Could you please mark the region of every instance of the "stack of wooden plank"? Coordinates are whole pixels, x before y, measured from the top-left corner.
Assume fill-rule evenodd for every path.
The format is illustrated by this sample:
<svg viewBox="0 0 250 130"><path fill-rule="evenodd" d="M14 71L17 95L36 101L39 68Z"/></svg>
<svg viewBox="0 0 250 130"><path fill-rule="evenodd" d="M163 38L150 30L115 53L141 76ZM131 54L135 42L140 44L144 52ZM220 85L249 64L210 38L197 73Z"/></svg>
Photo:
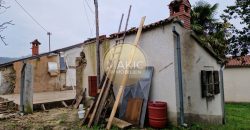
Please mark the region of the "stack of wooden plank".
<svg viewBox="0 0 250 130"><path fill-rule="evenodd" d="M113 85L112 85L117 67L118 63L119 62L122 49L122 46L117 46L114 51L111 60L112 63L109 65L108 70L103 78L104 83L103 81L100 87L100 93L95 97L95 101L91 104L90 108L88 109L86 113L82 124L86 124L90 128L93 124L97 125L98 124L103 123L109 114L108 122L106 128L106 129L110 129L111 128L111 124L114 124L119 127L129 126L133 125L130 123L116 118L115 117L120 100L128 79L128 74L129 68L126 68L125 71L121 84L119 87L118 92L116 96L116 98L114 98L114 94L112 90ZM139 122L142 104L143 100L141 99L131 99L128 104L126 120L127 120L134 123L133 124L138 124ZM139 41L145 19L145 17L143 17L140 24L134 43L135 46L137 46ZM133 58L135 54L135 50L134 48L128 58L129 63L128 67L132 62ZM135 114L131 116L131 112ZM131 109L135 109L137 111L135 111ZM117 49L118 47L118 51L117 53ZM119 123L119 126L118 124L114 123ZM123 125L120 124L122 123Z"/></svg>
<svg viewBox="0 0 250 130"><path fill-rule="evenodd" d="M13 113L15 110L15 106L13 101L3 100L3 98L0 102L0 114L6 114Z"/></svg>

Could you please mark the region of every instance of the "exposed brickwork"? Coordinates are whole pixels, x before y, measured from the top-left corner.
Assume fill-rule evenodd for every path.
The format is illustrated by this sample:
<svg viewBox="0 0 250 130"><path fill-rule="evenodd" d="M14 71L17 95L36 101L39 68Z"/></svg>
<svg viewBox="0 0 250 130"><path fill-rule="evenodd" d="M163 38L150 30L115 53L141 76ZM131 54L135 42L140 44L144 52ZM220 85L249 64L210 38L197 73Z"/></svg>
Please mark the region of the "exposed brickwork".
<svg viewBox="0 0 250 130"><path fill-rule="evenodd" d="M182 20L183 23L185 28L187 29L191 29L190 23L191 15L190 17L191 10L191 6L189 2L189 0L175 0L171 2L169 6L170 12L170 16L173 17L177 17L181 20Z"/></svg>
<svg viewBox="0 0 250 130"><path fill-rule="evenodd" d="M37 39L35 40L32 42L31 41L32 46L31 50L32 48L32 56L37 55L39 55L39 45L41 45L41 44Z"/></svg>

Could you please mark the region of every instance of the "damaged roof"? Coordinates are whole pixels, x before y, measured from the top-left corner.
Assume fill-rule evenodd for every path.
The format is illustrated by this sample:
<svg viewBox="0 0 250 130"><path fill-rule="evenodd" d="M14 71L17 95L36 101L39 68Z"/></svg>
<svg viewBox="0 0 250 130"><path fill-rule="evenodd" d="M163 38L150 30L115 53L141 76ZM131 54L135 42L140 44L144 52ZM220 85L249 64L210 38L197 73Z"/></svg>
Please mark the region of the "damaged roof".
<svg viewBox="0 0 250 130"><path fill-rule="evenodd" d="M146 25L143 26L143 31L147 31L155 28L161 26L174 22L181 23L179 24L183 26L182 22L176 18L174 17L169 17L169 18L158 21L150 24ZM137 33L138 29L139 28L133 27L132 28L126 31L126 35L131 34ZM109 38L111 39L114 38L122 36L124 33L124 31L123 31L119 33L116 33L110 34Z"/></svg>
<svg viewBox="0 0 250 130"><path fill-rule="evenodd" d="M227 68L242 67L250 67L250 55L245 55L247 56L235 57L234 58L232 57L228 58L227 61L226 66Z"/></svg>

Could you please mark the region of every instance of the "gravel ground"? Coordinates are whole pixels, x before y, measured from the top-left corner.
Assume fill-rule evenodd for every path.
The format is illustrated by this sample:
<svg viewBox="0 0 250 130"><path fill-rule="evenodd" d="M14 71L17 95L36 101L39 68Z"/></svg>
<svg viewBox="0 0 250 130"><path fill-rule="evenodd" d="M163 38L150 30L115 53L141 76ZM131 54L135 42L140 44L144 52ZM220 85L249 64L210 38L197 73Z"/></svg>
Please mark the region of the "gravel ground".
<svg viewBox="0 0 250 130"><path fill-rule="evenodd" d="M32 114L21 116L19 115L14 118L3 120L0 121L0 130L57 130L80 129L84 129L84 127L80 127L81 122L77 114L77 109L63 108L57 108L55 109L50 109L49 111L43 112L35 112Z"/></svg>

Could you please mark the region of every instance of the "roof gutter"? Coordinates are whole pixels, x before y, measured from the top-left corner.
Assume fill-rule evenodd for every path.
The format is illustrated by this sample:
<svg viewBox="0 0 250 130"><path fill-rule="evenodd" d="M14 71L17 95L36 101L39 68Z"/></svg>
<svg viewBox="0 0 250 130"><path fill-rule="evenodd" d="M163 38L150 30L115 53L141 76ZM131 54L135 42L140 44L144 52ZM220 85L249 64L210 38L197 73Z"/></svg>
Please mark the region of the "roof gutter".
<svg viewBox="0 0 250 130"><path fill-rule="evenodd" d="M177 53L177 57L178 75L179 91L179 99L180 103L179 101L180 106L179 108L180 114L179 123L181 126L185 126L184 121L184 110L183 95L183 90L182 75L182 69L181 54L180 40L180 36L178 32L176 30L174 25L172 31L176 36L177 38L176 37L177 48L176 46Z"/></svg>

